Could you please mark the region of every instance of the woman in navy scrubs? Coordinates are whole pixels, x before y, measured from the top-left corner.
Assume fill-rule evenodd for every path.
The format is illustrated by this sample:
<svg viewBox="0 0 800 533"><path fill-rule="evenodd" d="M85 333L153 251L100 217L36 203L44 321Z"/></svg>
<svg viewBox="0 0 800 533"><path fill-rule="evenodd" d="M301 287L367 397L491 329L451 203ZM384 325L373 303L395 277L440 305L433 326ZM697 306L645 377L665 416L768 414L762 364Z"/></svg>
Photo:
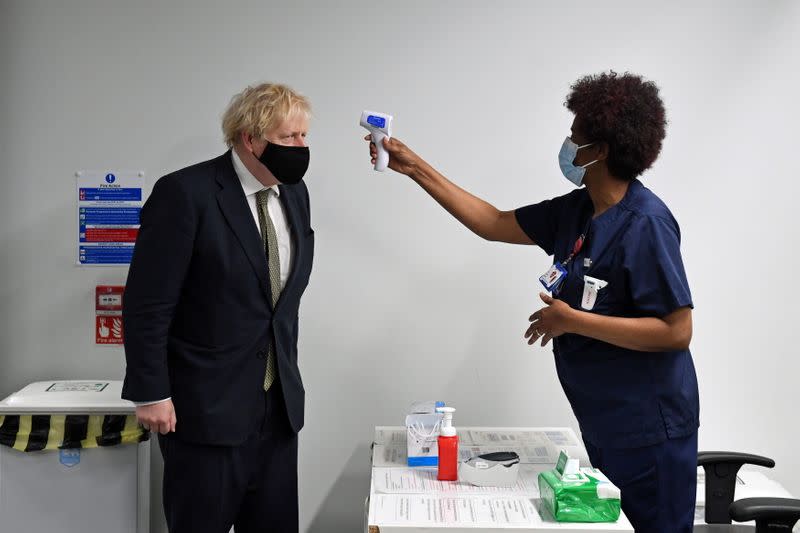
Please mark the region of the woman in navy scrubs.
<svg viewBox="0 0 800 533"><path fill-rule="evenodd" d="M697 381L689 346L692 333L692 300L680 252L680 229L666 205L637 178L654 163L662 147L666 123L665 110L656 85L635 75L610 72L584 77L573 84L565 105L575 116L569 137L564 141L558 158L563 175L578 188L566 195L509 211L502 211L456 186L397 139L385 140L392 170L408 175L466 227L487 240L537 245L554 258L554 268L541 277L553 294L539 294L543 304L530 318L530 326L525 333L528 343L553 341L557 374L577 418L592 464L602 470L622 491L622 508L638 532L691 532L694 514L699 407Z"/></svg>

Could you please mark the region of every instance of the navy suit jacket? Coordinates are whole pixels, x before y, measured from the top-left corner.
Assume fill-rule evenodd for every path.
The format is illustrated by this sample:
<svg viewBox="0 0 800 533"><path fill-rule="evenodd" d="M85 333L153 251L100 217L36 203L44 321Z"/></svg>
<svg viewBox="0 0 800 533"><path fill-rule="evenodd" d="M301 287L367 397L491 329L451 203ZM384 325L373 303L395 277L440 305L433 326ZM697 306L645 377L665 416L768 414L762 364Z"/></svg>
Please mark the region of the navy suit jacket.
<svg viewBox="0 0 800 533"><path fill-rule="evenodd" d="M290 226L293 244L293 262L291 274L276 306L272 306L267 261L258 226L254 220L228 151L220 157L179 170L158 180L141 213L141 222L123 299L124 344L127 366L122 398L143 403L172 397L177 416L176 437L201 444L232 445L241 443L261 425L265 408L264 378L269 341L274 338L279 381L292 429L297 432L303 427L305 392L297 363L298 309L312 269L315 235L311 227L309 195L305 184L280 185L280 198Z"/></svg>

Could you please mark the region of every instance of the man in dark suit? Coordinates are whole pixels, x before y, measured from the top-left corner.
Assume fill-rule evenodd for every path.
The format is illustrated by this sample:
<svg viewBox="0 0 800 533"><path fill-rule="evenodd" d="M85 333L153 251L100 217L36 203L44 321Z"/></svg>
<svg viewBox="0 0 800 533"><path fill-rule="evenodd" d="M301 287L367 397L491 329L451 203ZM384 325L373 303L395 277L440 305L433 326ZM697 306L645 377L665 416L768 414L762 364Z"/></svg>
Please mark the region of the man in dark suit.
<svg viewBox="0 0 800 533"><path fill-rule="evenodd" d="M137 403L137 418L146 427L157 433L164 460L164 507L170 533L227 533L233 524L237 533L297 531L297 434L304 424L304 389L297 363L298 308L312 268L315 235L310 225L309 194L302 178L308 166L309 152L305 139L310 111L308 100L284 85L260 84L234 96L222 120L228 152L214 159L188 167L159 179L141 212L141 223L123 300L127 369L122 397Z"/></svg>

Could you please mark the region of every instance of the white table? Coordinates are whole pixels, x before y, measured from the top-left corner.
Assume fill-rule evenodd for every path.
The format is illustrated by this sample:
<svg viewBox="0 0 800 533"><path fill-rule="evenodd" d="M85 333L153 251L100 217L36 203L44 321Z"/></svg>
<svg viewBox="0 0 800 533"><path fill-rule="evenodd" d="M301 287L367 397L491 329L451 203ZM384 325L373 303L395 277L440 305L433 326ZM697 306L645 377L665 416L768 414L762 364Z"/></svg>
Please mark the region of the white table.
<svg viewBox="0 0 800 533"><path fill-rule="evenodd" d="M400 426L380 426L375 428L372 460L372 473L370 494L365 506L365 533L413 533L443 529L450 533L486 533L513 530L522 532L557 533L592 531L598 533L632 532L633 528L623 513L617 523L584 524L556 522L541 505L536 478L538 472L553 468L560 450L565 449L574 457L580 458L582 466L589 466L588 458L581 442L570 428L514 428L458 427L460 457L462 461L477 454L503 450L515 450L521 457L520 479L516 487L508 489L474 487L461 482L438 482L435 468L407 468L406 463L406 429Z"/></svg>

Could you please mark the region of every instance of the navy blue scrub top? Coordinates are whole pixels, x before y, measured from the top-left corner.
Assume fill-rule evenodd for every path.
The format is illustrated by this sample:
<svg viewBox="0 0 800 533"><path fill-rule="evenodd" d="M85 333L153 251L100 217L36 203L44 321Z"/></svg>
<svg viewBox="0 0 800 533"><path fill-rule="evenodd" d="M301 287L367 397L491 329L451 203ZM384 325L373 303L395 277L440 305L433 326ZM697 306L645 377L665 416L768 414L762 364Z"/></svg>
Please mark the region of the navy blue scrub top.
<svg viewBox="0 0 800 533"><path fill-rule="evenodd" d="M663 317L680 308L693 305L680 252L680 232L678 224L665 204L639 181L634 179L622 201L592 220L593 206L586 188L577 189L566 195L515 210L517 221L528 236L557 261L561 262L569 256L578 237L589 227L583 248L567 267L568 275L556 296L575 309L615 317ZM693 434L699 426L699 405L697 380L690 351L642 352L626 349L576 334L565 334L553 340L557 373L579 423L584 438L597 447L630 448L650 445ZM599 291L592 311L581 309L585 275L604 280L609 284ZM591 265L587 267L584 258L591 258Z"/></svg>

